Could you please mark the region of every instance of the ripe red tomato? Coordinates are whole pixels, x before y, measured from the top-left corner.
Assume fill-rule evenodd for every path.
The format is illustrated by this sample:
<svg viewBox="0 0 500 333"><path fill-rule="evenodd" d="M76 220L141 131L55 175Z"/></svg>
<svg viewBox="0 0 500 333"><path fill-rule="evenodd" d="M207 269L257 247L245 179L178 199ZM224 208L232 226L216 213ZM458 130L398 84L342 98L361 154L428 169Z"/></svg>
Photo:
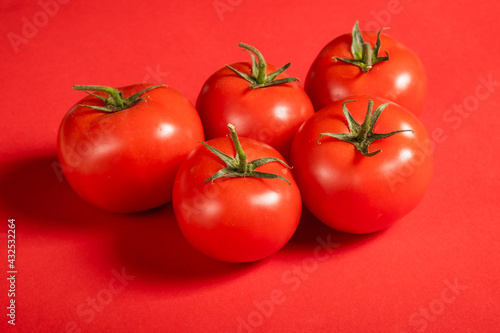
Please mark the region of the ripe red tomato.
<svg viewBox="0 0 500 333"><path fill-rule="evenodd" d="M266 63L259 51L252 47L241 43L240 46L256 54L259 62L252 56L253 62L239 62L219 70L209 77L203 86L197 99L196 106L202 120L207 139L224 136L227 132L226 124L231 123L238 129L238 134L242 137L249 137L266 143L274 147L287 159L294 134L300 125L314 113L314 109L309 98L301 86L296 82L296 78L287 77L283 72L290 64L286 65L279 70L274 66Z"/></svg>
<svg viewBox="0 0 500 333"><path fill-rule="evenodd" d="M360 32L356 22L352 33L342 35L329 42L320 52L311 66L305 80L305 88L317 111L332 102L354 95L366 95L382 97L403 106L418 116L424 108L428 87L426 74L422 63L416 54L389 35L372 32ZM366 63L365 58L372 63L371 69L364 68ZM359 65L348 63L354 58L360 61L352 61ZM380 38L377 47L378 35Z"/></svg>
<svg viewBox="0 0 500 333"><path fill-rule="evenodd" d="M293 143L291 158L294 176L300 188L305 205L320 221L337 230L353 233L370 233L386 228L414 209L426 193L432 174L433 146L424 127L414 114L394 103L384 106L388 101L377 97L356 96L355 101L341 100L333 103L318 112L299 129ZM370 99L377 109L364 125L358 126L352 122L362 123L367 112ZM347 120L343 108L347 109L354 119ZM362 136L374 141L367 145L362 143ZM341 133L332 137L325 133ZM349 134L351 126L356 136ZM377 115L380 105L384 111ZM373 130L365 125L374 124ZM391 134L385 138L382 134L387 133ZM354 144L344 141L351 140Z"/></svg>
<svg viewBox="0 0 500 333"><path fill-rule="evenodd" d="M65 176L71 186L83 199L96 206L112 212L135 212L157 207L170 201L174 178L178 167L182 160L204 137L201 121L192 103L180 93L167 86L154 86L150 84L136 84L116 89L91 86L82 88L86 90L102 89L108 92L97 91L84 98L71 108L62 121L58 136L58 156ZM133 96L126 103L120 94L126 97ZM120 109L127 103L131 103L128 108ZM107 107L105 102L116 105ZM107 93L112 94L106 101ZM146 89L151 89L144 93L140 92Z"/></svg>
<svg viewBox="0 0 500 333"><path fill-rule="evenodd" d="M248 166L258 162L255 175L249 172L245 177L225 168L243 159L229 136L210 140L205 143L226 155L226 162L201 144L190 153L181 165L175 179L172 204L179 226L187 241L195 248L211 258L227 262L249 262L266 258L281 249L293 235L299 223L302 207L300 192L289 169L277 160L283 158L275 149L264 143L250 138L241 138L241 147L248 160ZM231 158L236 155L236 159Z"/></svg>

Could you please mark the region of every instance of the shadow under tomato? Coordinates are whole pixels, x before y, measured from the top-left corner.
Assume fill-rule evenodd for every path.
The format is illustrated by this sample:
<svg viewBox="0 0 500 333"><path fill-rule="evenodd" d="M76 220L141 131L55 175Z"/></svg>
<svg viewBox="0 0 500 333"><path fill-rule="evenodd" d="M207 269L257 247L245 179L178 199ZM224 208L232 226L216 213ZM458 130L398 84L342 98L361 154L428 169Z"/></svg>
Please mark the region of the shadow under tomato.
<svg viewBox="0 0 500 333"><path fill-rule="evenodd" d="M83 242L89 242L92 247L92 265L96 265L96 271L109 270L109 267L123 267L138 278L134 281L141 282L145 289L155 285L152 290L172 285L175 292L205 288L210 285L210 281L219 283L236 278L258 268L269 260L279 259L281 255L295 259L310 255L318 245L318 237L329 238L331 242L340 244L339 251L345 251L360 246L380 236L381 232L368 235L358 235L339 232L330 228L319 221L305 208L297 230L291 240L276 256L253 263L239 264L223 263L207 257L195 250L183 237L177 225L171 204L144 212L129 214L119 214L109 213L94 207L83 200L73 191L58 169L56 154L49 154L12 161L2 167L0 179L0 206L6 214L19 219L27 232L39 234L54 242L63 237L66 241L83 235Z"/></svg>
<svg viewBox="0 0 500 333"><path fill-rule="evenodd" d="M337 244L339 252L342 252L359 247L381 236L384 232L384 230L378 232L367 234L354 234L342 232L331 228L320 221L303 205L302 216L299 225L294 235L285 249L293 252L293 248L308 249L311 251L305 251L310 254L319 244L318 238L326 242Z"/></svg>
<svg viewBox="0 0 500 333"><path fill-rule="evenodd" d="M206 283L207 279L228 277L243 272L256 264L231 265L215 261L200 254L185 241L177 225L171 204L167 204L152 210L130 214L119 214L106 212L87 203L76 194L60 172L56 154L48 154L9 162L0 168L0 207L5 213L19 221L19 231L28 234L38 235L50 242L57 242L62 239L66 242L73 240L84 243L91 256L88 263L95 268L96 272L109 271L109 267L123 267L140 281L147 283L159 282L178 283L190 288L198 284Z"/></svg>
<svg viewBox="0 0 500 333"><path fill-rule="evenodd" d="M77 228L90 229L100 222L94 216L102 214L104 218L107 214L88 204L78 197L61 174L56 154L50 154L31 157L9 162L2 167L2 173L0 177L0 191L1 205L4 211L14 217L22 217L24 225L39 228L43 231L58 232Z"/></svg>
<svg viewBox="0 0 500 333"><path fill-rule="evenodd" d="M116 258L123 266L128 267L132 270L141 272L142 281L151 284L159 284L170 285L175 284L177 292L198 287L206 287L208 281L215 280L219 282L236 277L259 265L259 263L234 264L217 261L207 257L196 250L185 240L176 222L171 203L161 208L162 212L161 216L141 219L140 223L129 223L123 226L118 233L114 246ZM154 213L145 212L136 215L145 215Z"/></svg>

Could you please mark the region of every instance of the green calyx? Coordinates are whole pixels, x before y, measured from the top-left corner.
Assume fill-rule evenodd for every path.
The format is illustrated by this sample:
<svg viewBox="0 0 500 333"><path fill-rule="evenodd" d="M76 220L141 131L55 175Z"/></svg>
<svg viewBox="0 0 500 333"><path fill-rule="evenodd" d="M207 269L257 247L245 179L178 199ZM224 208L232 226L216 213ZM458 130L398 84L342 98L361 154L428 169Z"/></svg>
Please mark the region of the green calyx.
<svg viewBox="0 0 500 333"><path fill-rule="evenodd" d="M381 104L372 114L373 106L373 101L369 99L367 111L364 121L361 125L357 123L346 107L346 103L357 101L352 100L347 100L342 105L343 112L347 120L350 133L342 133L338 134L328 133L321 133L317 141L318 145L322 143L320 141L323 136L329 136L353 144L359 152L360 152L365 156L371 157L382 151L378 150L373 152L368 152L368 148L371 143L377 140L383 139L398 133L409 131L413 132L413 130L399 130L384 134L373 133L373 129L377 120L382 112L390 103Z"/></svg>
<svg viewBox="0 0 500 333"><path fill-rule="evenodd" d="M299 79L294 77L289 77L276 80L276 77L292 65L289 63L272 73L266 76L266 71L267 65L260 51L253 47L242 43L240 43L237 45L251 52L250 54L252 59L252 71L250 75L241 72L228 65L225 66L250 83L250 88L252 89L265 87L274 85L278 85L290 82L299 81ZM257 59L254 57L257 56Z"/></svg>
<svg viewBox="0 0 500 333"><path fill-rule="evenodd" d="M383 28L378 32L376 44L374 48L371 47L370 43L364 41L359 28L358 21L356 21L352 31L352 37L351 52L353 57L352 59L346 58L342 58L332 57L336 61L338 60L355 65L360 67L363 72L367 72L376 64L383 61L389 60L389 56L386 51L386 56L380 57L378 56L380 45L380 35L382 31L389 28Z"/></svg>
<svg viewBox="0 0 500 333"><path fill-rule="evenodd" d="M144 100L141 96L148 91L166 85L157 85L149 87L125 99L121 91L114 88L104 86L84 85L73 86L73 89L83 91L93 96L98 98L105 103L105 106L81 105L92 109L107 112L115 112L123 110L131 107L135 105L139 102ZM108 97L101 96L88 91L97 91L107 93Z"/></svg>
<svg viewBox="0 0 500 333"><path fill-rule="evenodd" d="M273 162L280 162L284 167L291 168L285 162L280 159L271 157L258 159L248 162L246 153L242 149L240 142L233 125L228 124L228 126L233 143L236 150L236 157L231 157L223 153L219 150L203 142L200 142L222 160L226 165L226 167L220 170L210 177L203 181L204 183L209 181L213 184L214 180L221 178L242 177L251 177L267 179L280 179L285 181L289 184L292 184L285 178L276 174L260 172L255 170L262 165Z"/></svg>

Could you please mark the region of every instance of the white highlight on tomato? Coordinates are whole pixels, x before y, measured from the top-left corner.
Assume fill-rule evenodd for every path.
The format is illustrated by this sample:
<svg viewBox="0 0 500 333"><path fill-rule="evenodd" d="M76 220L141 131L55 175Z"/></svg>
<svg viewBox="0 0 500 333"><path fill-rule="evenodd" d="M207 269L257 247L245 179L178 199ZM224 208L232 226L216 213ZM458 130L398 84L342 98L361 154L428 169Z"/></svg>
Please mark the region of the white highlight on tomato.
<svg viewBox="0 0 500 333"><path fill-rule="evenodd" d="M170 124L166 123L163 123L159 125L158 132L159 136L164 137L168 137L175 133L175 127Z"/></svg>
<svg viewBox="0 0 500 333"><path fill-rule="evenodd" d="M407 73L402 73L396 80L396 84L397 88L402 90L406 89L409 84L411 80L410 75Z"/></svg>

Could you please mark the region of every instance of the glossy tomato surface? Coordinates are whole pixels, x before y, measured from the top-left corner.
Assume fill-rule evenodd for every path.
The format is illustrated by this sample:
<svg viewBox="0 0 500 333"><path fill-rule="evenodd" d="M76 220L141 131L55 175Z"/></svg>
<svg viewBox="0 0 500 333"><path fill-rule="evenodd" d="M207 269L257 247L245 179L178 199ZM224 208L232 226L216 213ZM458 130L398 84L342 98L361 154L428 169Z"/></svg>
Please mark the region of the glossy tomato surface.
<svg viewBox="0 0 500 333"><path fill-rule="evenodd" d="M59 160L66 178L72 187L83 199L96 206L112 212L135 212L157 207L170 201L174 178L178 167L182 160L204 137L201 121L193 105L180 93L169 87L163 86L147 91L143 96L144 100L127 109L111 113L88 108L81 105L92 105L101 106L105 103L96 97L90 95L84 98L71 108L62 121L58 137L58 150ZM118 88L126 98L152 85L148 84L138 84ZM108 96L100 92L96 92L102 96Z"/></svg>
<svg viewBox="0 0 500 333"><path fill-rule="evenodd" d="M300 125L314 113L314 108L308 96L298 82L293 82L251 89L250 83L225 66L210 76L203 86L197 99L196 106L204 125L206 138L210 139L227 135L227 124L231 122L238 130L239 136L252 138L266 143L276 148L287 160L294 135ZM242 73L250 75L252 68L251 63L241 62L229 65ZM266 75L278 70L275 66L267 63ZM288 77L282 73L276 79Z"/></svg>
<svg viewBox="0 0 500 333"><path fill-rule="evenodd" d="M395 131L412 129L372 142L369 147L369 152L382 151L373 156L363 156L353 144L330 137L323 136L318 144L321 133L349 133L348 125L342 110L343 100L333 103L318 112L300 128L293 142L291 161L295 178L300 188L305 205L320 221L337 230L353 233L371 233L388 227L414 209L421 200L426 192L431 179L433 162L433 145L424 127L414 114L395 104L389 104L381 114L374 127L374 133L389 133ZM353 98L356 102L346 103L347 108L358 123L362 124L367 110L368 100L372 99L375 108L388 101L375 97L358 96Z"/></svg>
<svg viewBox="0 0 500 333"><path fill-rule="evenodd" d="M209 257L226 262L250 262L266 258L281 249L293 235L298 225L302 208L301 195L290 170L278 162L272 162L259 167L256 171L278 174L290 181L290 184L281 179L264 179L249 177L223 178L215 179L213 183L203 181L227 166L204 146L200 144L181 164L175 181L173 195L173 208L182 233L191 245ZM240 138L241 145L248 157L248 161L266 157L274 157L282 159L281 155L273 148L261 142L248 138ZM229 137L211 139L207 143L231 157L235 157L235 149Z"/></svg>
<svg viewBox="0 0 500 333"><path fill-rule="evenodd" d="M353 58L351 53L352 33L339 36L327 44L318 55L311 66L305 80L304 87L313 102L315 109L319 110L333 101L337 101L352 95L367 95L381 97L400 105L417 115L421 113L425 105L428 86L427 78L424 66L416 54L411 50L390 36L383 33L380 36L380 43L379 56L385 56L387 51L389 60L376 63L368 72L364 72L357 66L339 60L335 61L333 57L344 58ZM376 44L377 32L361 32L364 41L370 43L373 48Z"/></svg>

